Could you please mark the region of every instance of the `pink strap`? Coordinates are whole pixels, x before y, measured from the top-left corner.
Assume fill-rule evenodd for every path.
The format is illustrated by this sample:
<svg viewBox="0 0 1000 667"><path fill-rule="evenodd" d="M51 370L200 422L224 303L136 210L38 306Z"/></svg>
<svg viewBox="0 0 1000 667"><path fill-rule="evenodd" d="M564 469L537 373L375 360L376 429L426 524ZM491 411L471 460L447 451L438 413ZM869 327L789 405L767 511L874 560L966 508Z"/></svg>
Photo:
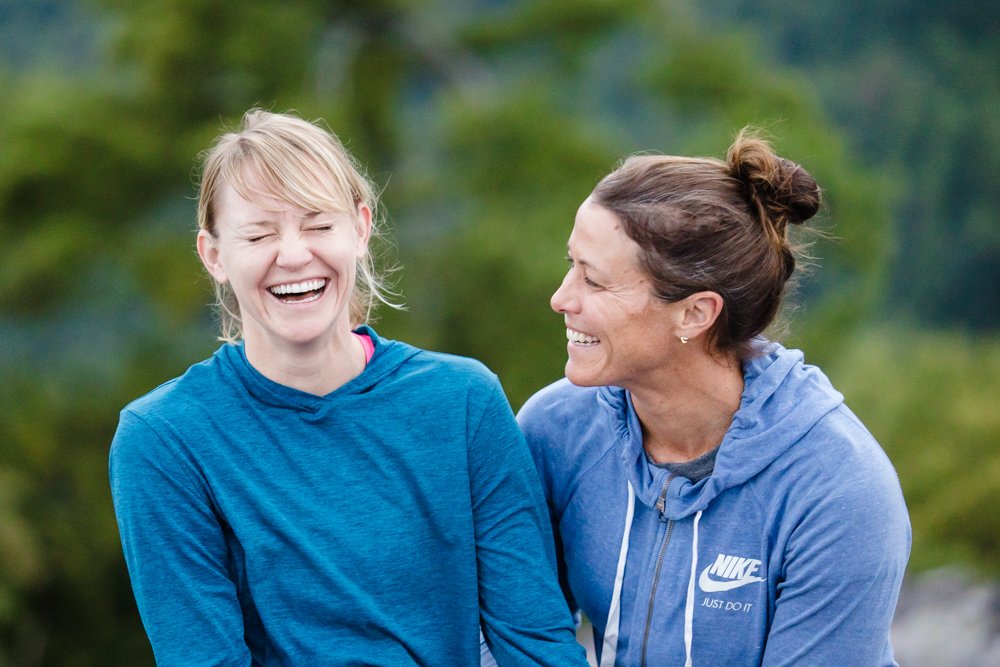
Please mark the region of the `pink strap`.
<svg viewBox="0 0 1000 667"><path fill-rule="evenodd" d="M370 336L366 334L361 334L354 332L351 333L361 342L365 352L366 364L370 361L374 353L374 345Z"/></svg>

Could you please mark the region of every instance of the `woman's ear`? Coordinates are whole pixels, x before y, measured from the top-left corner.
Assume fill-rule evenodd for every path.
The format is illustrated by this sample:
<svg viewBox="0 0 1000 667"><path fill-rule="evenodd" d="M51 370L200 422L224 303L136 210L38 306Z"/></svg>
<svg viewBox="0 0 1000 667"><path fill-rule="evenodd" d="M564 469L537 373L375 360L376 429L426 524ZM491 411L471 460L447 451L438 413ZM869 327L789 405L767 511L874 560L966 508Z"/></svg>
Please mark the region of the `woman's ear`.
<svg viewBox="0 0 1000 667"><path fill-rule="evenodd" d="M357 225L358 241L357 256L359 259L365 256L368 251L368 244L370 240L372 228L372 218L373 216L371 208L364 202L359 202L357 206Z"/></svg>
<svg viewBox="0 0 1000 667"><path fill-rule="evenodd" d="M203 229L198 232L196 244L198 254L204 266L213 279L220 284L224 284L228 282L228 277L220 261L220 252L217 245L216 239L206 230Z"/></svg>
<svg viewBox="0 0 1000 667"><path fill-rule="evenodd" d="M693 339L711 329L721 313L724 306L724 301L718 293L710 291L702 291L688 296L682 302L684 306L681 315L676 336L688 339Z"/></svg>

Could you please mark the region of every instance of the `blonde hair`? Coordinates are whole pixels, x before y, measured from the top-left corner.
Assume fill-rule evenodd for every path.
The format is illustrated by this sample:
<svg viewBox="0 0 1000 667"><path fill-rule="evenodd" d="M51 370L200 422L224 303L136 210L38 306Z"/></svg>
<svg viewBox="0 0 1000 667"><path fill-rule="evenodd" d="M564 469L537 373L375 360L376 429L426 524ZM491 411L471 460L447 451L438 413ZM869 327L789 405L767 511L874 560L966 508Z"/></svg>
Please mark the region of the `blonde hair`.
<svg viewBox="0 0 1000 667"><path fill-rule="evenodd" d="M261 202L266 199L278 200L310 211L357 214L357 207L364 203L372 212L372 239L380 233L376 190L355 159L331 131L289 113L274 113L255 108L246 112L238 129L221 135L201 157L202 168L197 205L198 226L216 238L216 207L220 189L227 184L245 199L265 208ZM369 322L379 301L391 307L401 307L388 299L394 294L387 284L386 276L376 270L375 259L369 247L358 262L356 283L348 305L351 327ZM213 280L222 340L233 342L243 337L240 307L230 286Z"/></svg>

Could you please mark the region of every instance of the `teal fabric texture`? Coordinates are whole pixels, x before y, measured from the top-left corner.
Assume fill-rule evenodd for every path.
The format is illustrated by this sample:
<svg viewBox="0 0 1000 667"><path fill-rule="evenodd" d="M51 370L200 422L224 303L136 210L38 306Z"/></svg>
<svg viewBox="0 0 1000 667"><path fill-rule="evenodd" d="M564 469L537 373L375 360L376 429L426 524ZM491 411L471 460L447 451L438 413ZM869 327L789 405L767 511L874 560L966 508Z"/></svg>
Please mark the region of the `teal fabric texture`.
<svg viewBox="0 0 1000 667"><path fill-rule="evenodd" d="M576 644L571 617L557 585L547 514L531 458L497 378L477 361L421 350L362 328L375 342L374 356L360 375L327 396L316 396L269 381L248 363L241 345L224 344L213 356L125 407L111 448L110 480L124 551L141 616L159 665L478 665L480 625L501 665L585 665L582 649Z"/></svg>

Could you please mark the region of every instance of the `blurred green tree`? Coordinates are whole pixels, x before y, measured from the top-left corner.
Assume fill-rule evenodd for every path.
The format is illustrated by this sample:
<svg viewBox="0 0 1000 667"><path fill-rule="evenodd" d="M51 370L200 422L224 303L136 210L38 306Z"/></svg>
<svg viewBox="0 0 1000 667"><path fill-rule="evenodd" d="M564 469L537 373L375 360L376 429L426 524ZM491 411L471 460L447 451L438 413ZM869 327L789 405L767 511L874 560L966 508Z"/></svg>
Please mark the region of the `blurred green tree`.
<svg viewBox="0 0 1000 667"><path fill-rule="evenodd" d="M1000 169L1000 122L995 111L1000 101L1000 5L969 0L949 3L927 3L920 0L882 0L845 6L817 1L765 0L706 0L701 7L725 30L752 27L769 46L772 56L814 79L823 102L856 150L870 163L880 165L895 174L900 187L891 211L895 240L883 304L891 314L948 331L958 328L994 333L1000 326L1000 225L996 223L1000 197L994 176Z"/></svg>

